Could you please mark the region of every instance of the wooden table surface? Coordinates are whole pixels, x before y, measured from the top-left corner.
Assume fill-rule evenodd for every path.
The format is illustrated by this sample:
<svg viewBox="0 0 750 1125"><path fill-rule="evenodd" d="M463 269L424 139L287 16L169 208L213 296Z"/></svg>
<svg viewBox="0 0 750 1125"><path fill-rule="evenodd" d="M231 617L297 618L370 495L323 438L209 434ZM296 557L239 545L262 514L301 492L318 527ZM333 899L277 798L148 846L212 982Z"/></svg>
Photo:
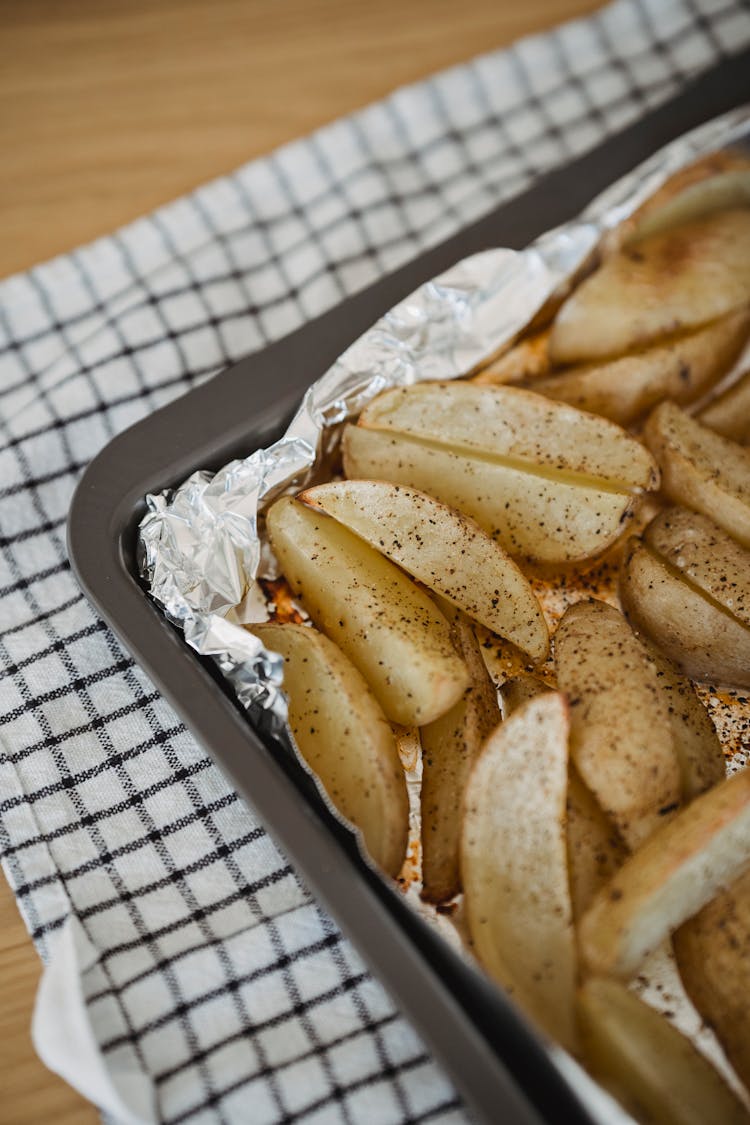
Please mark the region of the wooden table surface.
<svg viewBox="0 0 750 1125"><path fill-rule="evenodd" d="M0 150L4 156L0 188L0 278L99 236L215 176L434 71L598 7L596 0L476 0L458 5L454 0L227 0L65 0L0 0ZM0 878L0 1121L4 1125L86 1125L97 1120L97 1112L36 1059L29 1038L30 1017L40 966L6 885Z"/></svg>

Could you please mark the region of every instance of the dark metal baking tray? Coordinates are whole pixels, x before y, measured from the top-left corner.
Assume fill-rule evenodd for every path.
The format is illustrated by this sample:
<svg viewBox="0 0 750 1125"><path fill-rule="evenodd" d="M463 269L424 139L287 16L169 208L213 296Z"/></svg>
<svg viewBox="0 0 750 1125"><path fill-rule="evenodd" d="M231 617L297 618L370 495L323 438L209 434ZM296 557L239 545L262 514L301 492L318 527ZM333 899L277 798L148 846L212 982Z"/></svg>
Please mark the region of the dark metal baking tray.
<svg viewBox="0 0 750 1125"><path fill-rule="evenodd" d="M502 994L466 963L361 859L352 835L328 811L307 774L256 735L209 662L199 659L146 596L136 573L135 543L145 495L178 484L197 468L215 468L268 444L281 433L308 385L325 372L346 347L400 299L460 258L491 246L525 247L537 234L577 215L593 196L671 139L750 98L750 52L746 51L700 77L677 97L583 157L544 178L536 186L291 335L240 362L115 438L88 467L74 496L67 525L72 566L89 599L158 686L199 741L265 823L289 858L323 901L450 1073L476 1117L487 1122L591 1121L534 1030Z"/></svg>

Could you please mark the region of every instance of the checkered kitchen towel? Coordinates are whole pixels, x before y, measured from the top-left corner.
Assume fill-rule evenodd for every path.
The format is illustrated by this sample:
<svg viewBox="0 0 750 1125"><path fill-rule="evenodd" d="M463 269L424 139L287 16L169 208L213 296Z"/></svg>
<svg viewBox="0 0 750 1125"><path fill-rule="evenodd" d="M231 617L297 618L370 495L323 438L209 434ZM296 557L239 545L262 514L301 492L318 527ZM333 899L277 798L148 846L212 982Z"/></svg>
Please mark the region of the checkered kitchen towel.
<svg viewBox="0 0 750 1125"><path fill-rule="evenodd" d="M542 173L580 153L674 93L686 79L750 42L750 6L737 0L620 0L599 14L442 73L211 184L114 235L0 284L0 851L27 925L47 965L37 1008L36 1041L42 1056L118 1122L316 1122L383 1123L465 1121L466 1113L450 1083L337 928L316 904L258 823L86 602L69 571L64 518L81 469L114 434L234 360L279 337L525 187Z"/></svg>

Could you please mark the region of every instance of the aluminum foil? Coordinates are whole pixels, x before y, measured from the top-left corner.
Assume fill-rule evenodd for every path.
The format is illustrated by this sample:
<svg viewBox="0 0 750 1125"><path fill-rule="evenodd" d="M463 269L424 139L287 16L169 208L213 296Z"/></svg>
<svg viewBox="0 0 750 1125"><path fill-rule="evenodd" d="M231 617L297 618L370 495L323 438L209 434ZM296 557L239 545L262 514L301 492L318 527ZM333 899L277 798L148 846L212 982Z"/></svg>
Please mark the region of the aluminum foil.
<svg viewBox="0 0 750 1125"><path fill-rule="evenodd" d="M279 494L304 487L320 457L334 445L342 423L357 416L366 403L387 387L462 376L491 359L519 334L552 296L571 281L608 234L630 216L675 172L709 153L750 144L750 107L745 106L707 123L666 146L595 199L578 219L545 233L525 250L493 249L469 257L413 292L358 339L308 391L286 433L273 445L227 465L214 475L199 470L175 490L147 497L148 511L140 526L141 569L152 597L184 631L185 639L197 652L214 657L242 703L266 729L283 730L286 716L279 659L266 651L241 625L266 619L265 599L256 578L273 574L274 563L258 529L258 513Z"/></svg>

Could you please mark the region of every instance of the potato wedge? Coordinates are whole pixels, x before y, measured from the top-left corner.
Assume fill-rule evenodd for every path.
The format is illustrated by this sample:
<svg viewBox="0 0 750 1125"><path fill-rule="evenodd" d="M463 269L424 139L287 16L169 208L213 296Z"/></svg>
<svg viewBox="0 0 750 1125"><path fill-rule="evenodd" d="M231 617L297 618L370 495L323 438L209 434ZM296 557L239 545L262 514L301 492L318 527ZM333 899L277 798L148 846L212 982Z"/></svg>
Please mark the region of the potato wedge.
<svg viewBox="0 0 750 1125"><path fill-rule="evenodd" d="M554 639L555 655L559 688L567 694L571 704L571 756L582 778L629 848L635 848L678 809L681 798L680 771L674 748L666 703L658 688L656 672L622 614L603 602L592 600L573 604L563 616Z"/></svg>
<svg viewBox="0 0 750 1125"><path fill-rule="evenodd" d="M634 508L636 494L656 485L655 464L641 445L612 424L513 387L477 387L470 384L424 384L384 393L367 407L357 426L346 428L343 444L345 473L351 478L381 478L422 490L475 519L510 552L544 564L577 562L599 555L619 538Z"/></svg>
<svg viewBox="0 0 750 1125"><path fill-rule="evenodd" d="M552 328L549 347L552 366L611 358L644 346L663 336L696 328L750 303L750 210L732 209L709 214L632 242L606 260L595 273L581 283L561 309Z"/></svg>
<svg viewBox="0 0 750 1125"><path fill-rule="evenodd" d="M643 1125L707 1125L710 1121L724 1125L748 1125L750 1115L737 1097L707 1059L666 1019L617 981L592 977L579 989L577 1007L585 1058L593 1073Z"/></svg>
<svg viewBox="0 0 750 1125"><path fill-rule="evenodd" d="M644 541L674 573L683 577L716 604L746 625L750 627L750 554L706 516L677 506L661 511L649 524L644 533Z"/></svg>
<svg viewBox="0 0 750 1125"><path fill-rule="evenodd" d="M433 720L453 706L469 685L469 672L452 645L449 624L426 593L418 589L400 569L330 517L318 513L290 497L282 497L267 512L267 526L272 546L285 576L317 626L337 643L363 675L388 718L404 725L419 725Z"/></svg>
<svg viewBox="0 0 750 1125"><path fill-rule="evenodd" d="M500 695L502 706L503 718L507 719L525 703L543 693L551 690L544 681L534 675L519 675L507 679L500 688Z"/></svg>
<svg viewBox="0 0 750 1125"><path fill-rule="evenodd" d="M469 774L482 745L501 720L496 691L488 672L470 623L462 614L456 613L453 627L456 646L470 671L471 685L462 698L443 716L421 729L422 755L421 822L423 887L422 896L427 902L443 902L460 892L459 845L464 791Z"/></svg>
<svg viewBox="0 0 750 1125"><path fill-rule="evenodd" d="M746 547L750 547L750 451L715 433L688 415L673 403L663 402L651 414L644 428L644 439L662 469L662 491L674 502L706 515Z"/></svg>
<svg viewBox="0 0 750 1125"><path fill-rule="evenodd" d="M700 410L696 416L699 422L720 435L741 445L747 445L750 441L750 368L729 387Z"/></svg>
<svg viewBox="0 0 750 1125"><path fill-rule="evenodd" d="M300 500L331 515L434 592L528 653L534 661L545 660L549 649L549 634L541 608L525 576L500 545L473 521L422 492L383 481L353 480L320 485L301 494Z"/></svg>
<svg viewBox="0 0 750 1125"><path fill-rule="evenodd" d="M472 378L472 382L482 385L498 385L519 382L523 379L531 378L547 374L550 368L548 348L550 329L546 328L528 336L514 345L511 349L491 362Z"/></svg>
<svg viewBox="0 0 750 1125"><path fill-rule="evenodd" d="M626 547L619 578L619 593L623 609L634 628L653 639L660 649L686 674L697 680L750 688L750 630L742 620L709 596L693 581L671 567L641 539L634 538ZM717 552L717 564L721 555Z"/></svg>
<svg viewBox="0 0 750 1125"><path fill-rule="evenodd" d="M570 887L574 920L580 918L599 889L605 885L626 858L628 851L616 829L604 814L593 796L582 781L573 762L569 760L566 808L566 834ZM551 690L543 681L534 676L524 675L509 679L500 690L504 718L508 719L515 711L530 699Z"/></svg>
<svg viewBox="0 0 750 1125"><path fill-rule="evenodd" d="M653 459L640 443L613 423L561 403L554 403L526 389L504 386L478 386L465 382L420 383L387 390L369 403L359 418L360 427L383 431L468 454L478 454L483 458L540 476L548 476L591 487L637 492L653 489L659 480Z"/></svg>
<svg viewBox="0 0 750 1125"><path fill-rule="evenodd" d="M708 712L697 695L690 679L681 674L677 666L646 636L642 634L638 637L655 669L660 689L666 700L674 746L680 769L683 800L687 802L721 781L727 775L722 747Z"/></svg>
<svg viewBox="0 0 750 1125"><path fill-rule="evenodd" d="M360 673L338 647L326 637L309 626L268 624L253 626L252 631L268 649L284 656L284 690L289 702L289 723L301 754L338 811L361 831L367 851L375 863L391 876L397 876L404 861L408 839L408 794L393 734L381 708Z"/></svg>
<svg viewBox="0 0 750 1125"><path fill-rule="evenodd" d="M584 783L572 762L569 766L567 801L567 823L566 830L571 894L574 918L577 922L583 915L596 895L622 865L628 854L628 850L617 830L604 814L596 800Z"/></svg>
<svg viewBox="0 0 750 1125"><path fill-rule="evenodd" d="M568 732L567 704L559 693L546 693L526 703L488 739L470 775L465 797L465 814L461 837L461 867L467 921L475 952L489 974L510 990L530 1016L556 1040L569 1048L575 1047L574 997L576 973L576 954L568 880L564 821L567 780Z"/></svg>
<svg viewBox="0 0 750 1125"><path fill-rule="evenodd" d="M738 150L724 150L702 158L674 175L623 225L623 233L628 241L633 241L716 211L750 206L750 160Z"/></svg>
<svg viewBox="0 0 750 1125"><path fill-rule="evenodd" d="M692 403L705 394L731 367L739 355L750 331L750 311L741 309L691 333L660 342L648 348L599 364L586 364L566 369L535 380L532 389L548 397L603 416L623 426L629 426L666 398L682 405Z"/></svg>
<svg viewBox="0 0 750 1125"><path fill-rule="evenodd" d="M732 1065L745 1085L750 1090L750 938L750 870L737 879L678 929L674 936L674 949L680 974L688 994L702 1017L716 1033Z"/></svg>
<svg viewBox="0 0 750 1125"><path fill-rule="evenodd" d="M722 888L750 867L750 770L745 769L699 796L671 820L656 830L600 891L579 923L579 949L583 963L590 974L612 975L628 979L670 933L698 911Z"/></svg>

